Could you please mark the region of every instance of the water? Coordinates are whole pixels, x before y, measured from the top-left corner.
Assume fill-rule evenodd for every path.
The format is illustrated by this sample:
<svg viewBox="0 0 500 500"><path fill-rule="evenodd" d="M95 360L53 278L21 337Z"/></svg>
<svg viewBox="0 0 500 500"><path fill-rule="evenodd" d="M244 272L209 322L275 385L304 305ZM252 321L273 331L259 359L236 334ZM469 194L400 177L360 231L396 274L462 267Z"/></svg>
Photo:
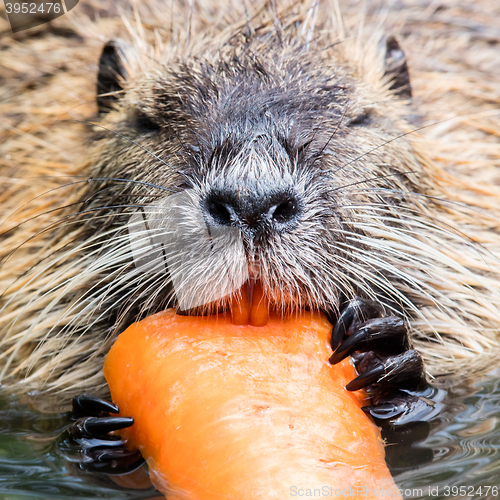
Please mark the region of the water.
<svg viewBox="0 0 500 500"><path fill-rule="evenodd" d="M429 436L417 446L434 450L434 458L432 462L413 470L395 470L397 484L405 493L405 498L424 499L458 499L467 498L491 500L500 497L500 380L495 373L479 383L454 387L447 396L444 411L431 422ZM135 500L152 498L158 495L152 488L145 490L132 490L118 486L99 477L75 477L58 453L54 441L70 423L68 416L64 412L42 413L5 396L0 398L0 500L67 500L92 499ZM408 449L406 461L418 456L418 449Z"/></svg>
<svg viewBox="0 0 500 500"><path fill-rule="evenodd" d="M8 397L0 397L0 500L7 500L68 500L101 499L126 500L146 499L156 496L153 488L141 491L122 488L112 484L108 485L96 484L106 479L99 477L77 477L70 471L66 462L60 455L55 444L56 439L71 423L66 413L62 412L47 414L32 409L26 404L21 404Z"/></svg>
<svg viewBox="0 0 500 500"><path fill-rule="evenodd" d="M500 380L497 374L492 374L489 378L471 386L458 386L452 389L447 400L445 410L435 422L430 435L423 444L434 450L434 459L431 463L416 470L405 472L396 476L398 486L403 489L413 490L411 498L424 499L436 498L441 499L457 499L461 498L488 499L500 498Z"/></svg>

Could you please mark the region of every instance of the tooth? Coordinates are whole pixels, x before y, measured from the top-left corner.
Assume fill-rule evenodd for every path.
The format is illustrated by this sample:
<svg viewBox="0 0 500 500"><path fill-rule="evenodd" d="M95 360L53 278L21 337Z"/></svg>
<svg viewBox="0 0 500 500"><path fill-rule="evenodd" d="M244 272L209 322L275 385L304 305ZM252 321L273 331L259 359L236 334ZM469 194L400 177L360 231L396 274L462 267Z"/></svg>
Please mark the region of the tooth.
<svg viewBox="0 0 500 500"><path fill-rule="evenodd" d="M248 292L248 287L246 282L240 289L240 290L233 293L230 307L231 311L232 323L236 325L245 325L249 324L250 318L250 310Z"/></svg>
<svg viewBox="0 0 500 500"><path fill-rule="evenodd" d="M254 287L252 297L252 301L250 311L250 324L257 327L264 326L268 323L269 319L269 302L267 298L264 293L263 288L260 282L257 282Z"/></svg>

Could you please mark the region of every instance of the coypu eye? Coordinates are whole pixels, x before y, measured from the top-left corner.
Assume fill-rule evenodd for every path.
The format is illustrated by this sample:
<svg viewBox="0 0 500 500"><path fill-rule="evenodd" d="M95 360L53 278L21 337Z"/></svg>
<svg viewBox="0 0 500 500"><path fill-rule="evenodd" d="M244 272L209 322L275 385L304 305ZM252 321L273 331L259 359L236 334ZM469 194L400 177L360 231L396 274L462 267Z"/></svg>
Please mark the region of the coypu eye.
<svg viewBox="0 0 500 500"><path fill-rule="evenodd" d="M371 117L370 116L370 112L366 111L355 117L348 122L348 126L356 126L365 125L369 123Z"/></svg>
<svg viewBox="0 0 500 500"><path fill-rule="evenodd" d="M143 113L139 113L135 118L135 123L136 127L139 131L144 133L156 131L160 130L161 126L157 123L150 117Z"/></svg>
<svg viewBox="0 0 500 500"><path fill-rule="evenodd" d="M297 214L297 204L294 199L288 199L277 205L271 217L277 222L282 224L288 222L294 218Z"/></svg>

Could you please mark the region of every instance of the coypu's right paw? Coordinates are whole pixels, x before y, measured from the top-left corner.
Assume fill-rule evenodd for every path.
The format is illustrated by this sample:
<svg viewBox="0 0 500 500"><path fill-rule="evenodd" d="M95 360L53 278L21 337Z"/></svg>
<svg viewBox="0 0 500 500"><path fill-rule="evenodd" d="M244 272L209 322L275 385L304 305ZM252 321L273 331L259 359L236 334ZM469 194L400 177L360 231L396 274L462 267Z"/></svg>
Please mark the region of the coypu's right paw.
<svg viewBox="0 0 500 500"><path fill-rule="evenodd" d="M83 394L73 399L73 406L72 417L76 418L75 422L69 429L59 444L60 450L66 459L83 472L97 472L109 475L122 475L133 471L144 465L144 460L138 450L129 450L125 448L124 443L119 437L112 434L113 431L129 427L135 422L132 417L115 417L108 414L118 414L118 407L112 403L96 397Z"/></svg>

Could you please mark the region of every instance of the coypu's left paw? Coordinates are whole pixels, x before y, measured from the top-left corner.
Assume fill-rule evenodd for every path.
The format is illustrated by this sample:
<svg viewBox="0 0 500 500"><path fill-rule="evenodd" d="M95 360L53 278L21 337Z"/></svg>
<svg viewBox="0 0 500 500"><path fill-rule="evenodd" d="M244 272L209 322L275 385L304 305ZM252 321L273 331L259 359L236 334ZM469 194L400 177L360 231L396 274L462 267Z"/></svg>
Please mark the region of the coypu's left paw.
<svg viewBox="0 0 500 500"><path fill-rule="evenodd" d="M433 387L426 381L423 361L419 354L412 349L407 326L402 318L395 316L383 316L383 310L377 303L365 299L357 298L350 301L341 313L332 334L331 345L334 352L329 363L336 364L351 354L359 376L346 385L346 390L353 391L366 387L371 399L371 405L362 408L382 429L382 435L385 441L391 445L386 448L387 463L393 472L402 471L420 466L433 460L433 450L420 444L428 435L431 428L429 421L435 418L443 408L442 401L446 395L445 391Z"/></svg>
<svg viewBox="0 0 500 500"><path fill-rule="evenodd" d="M426 386L423 361L419 354L411 348L407 327L403 319L396 316L382 317L382 308L376 303L370 300L357 298L350 301L341 314L333 330L331 344L334 352L330 359L331 364L338 363L348 356L352 354L359 376L346 386L346 390L353 391L375 384L391 387L410 389L422 388Z"/></svg>
<svg viewBox="0 0 500 500"><path fill-rule="evenodd" d="M90 395L81 395L73 399L73 409L72 416L76 419L59 445L60 450L68 461L76 465L81 470L87 472L98 472L110 475L120 475L134 471L144 464L144 460L138 450L129 450L125 448L124 443L119 437L112 434L113 431L129 427L135 422L132 417L113 417L108 414L118 414L118 407L112 403Z"/></svg>

